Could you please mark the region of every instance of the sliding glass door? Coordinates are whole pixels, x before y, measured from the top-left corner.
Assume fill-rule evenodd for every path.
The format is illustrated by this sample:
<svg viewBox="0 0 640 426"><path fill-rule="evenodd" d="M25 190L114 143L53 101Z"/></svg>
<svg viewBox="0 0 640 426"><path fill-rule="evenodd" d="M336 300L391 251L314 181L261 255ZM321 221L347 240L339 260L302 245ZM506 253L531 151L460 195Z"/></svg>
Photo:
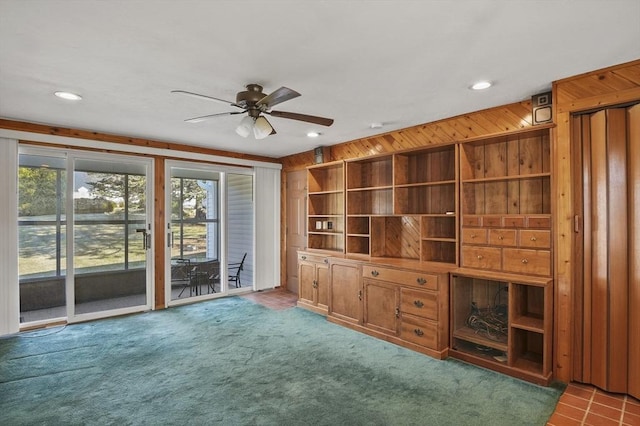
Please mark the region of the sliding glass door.
<svg viewBox="0 0 640 426"><path fill-rule="evenodd" d="M223 166L190 164L168 161L166 174L167 178L166 186L172 190L167 202L167 211L171 213L167 226L166 281L166 298L170 304L179 304L189 300L210 298L234 292L244 291L253 289L253 243L254 239L253 174L249 168L238 173Z"/></svg>
<svg viewBox="0 0 640 426"><path fill-rule="evenodd" d="M147 270L148 261L147 257L151 247L150 220L147 207L149 190L147 175L147 163L129 159L119 161L97 158L75 158L73 178L74 183L73 202L74 220L73 225L74 239L73 249L74 283L73 290L76 315L89 314L103 311L148 305Z"/></svg>
<svg viewBox="0 0 640 426"><path fill-rule="evenodd" d="M19 195L19 245L20 323L46 323L60 320L75 321L150 309L151 305L150 267L152 258L150 232L152 190L148 183L153 181L148 176L152 161L134 157L29 148L21 148L18 179Z"/></svg>

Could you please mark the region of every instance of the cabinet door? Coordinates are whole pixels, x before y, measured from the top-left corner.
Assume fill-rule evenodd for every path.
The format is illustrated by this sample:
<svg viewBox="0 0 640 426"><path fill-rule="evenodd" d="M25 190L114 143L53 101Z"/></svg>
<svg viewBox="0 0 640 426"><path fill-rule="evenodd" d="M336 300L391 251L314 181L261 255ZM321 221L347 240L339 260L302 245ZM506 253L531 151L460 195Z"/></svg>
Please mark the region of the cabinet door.
<svg viewBox="0 0 640 426"><path fill-rule="evenodd" d="M317 304L322 307L326 308L328 305L329 275L329 271L327 263L317 264L316 271L317 293Z"/></svg>
<svg viewBox="0 0 640 426"><path fill-rule="evenodd" d="M310 304L315 303L314 297L315 291L314 286L314 282L316 278L316 267L314 263L299 261L299 271L298 275L299 279L299 299L302 301Z"/></svg>
<svg viewBox="0 0 640 426"><path fill-rule="evenodd" d="M363 283L364 287L364 325L375 330L394 335L397 333L397 319L399 306L398 299L398 287L392 284L368 279L365 279Z"/></svg>
<svg viewBox="0 0 640 426"><path fill-rule="evenodd" d="M357 324L361 322L362 291L360 267L356 264L344 263L333 263L330 265L331 285L330 289L329 314Z"/></svg>

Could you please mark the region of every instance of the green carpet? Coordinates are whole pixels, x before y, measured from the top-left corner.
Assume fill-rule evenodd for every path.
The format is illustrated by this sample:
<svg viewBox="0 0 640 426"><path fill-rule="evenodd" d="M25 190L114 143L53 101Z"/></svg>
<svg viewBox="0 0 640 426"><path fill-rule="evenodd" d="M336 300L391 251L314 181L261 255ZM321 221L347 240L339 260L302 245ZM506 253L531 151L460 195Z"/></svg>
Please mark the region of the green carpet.
<svg viewBox="0 0 640 426"><path fill-rule="evenodd" d="M159 311L27 333L0 339L0 425L48 424L55 425L110 424L333 425L544 425L553 411L561 392L559 388L544 388L454 360L440 361L329 323L323 317L298 308L274 311L241 298L232 297Z"/></svg>

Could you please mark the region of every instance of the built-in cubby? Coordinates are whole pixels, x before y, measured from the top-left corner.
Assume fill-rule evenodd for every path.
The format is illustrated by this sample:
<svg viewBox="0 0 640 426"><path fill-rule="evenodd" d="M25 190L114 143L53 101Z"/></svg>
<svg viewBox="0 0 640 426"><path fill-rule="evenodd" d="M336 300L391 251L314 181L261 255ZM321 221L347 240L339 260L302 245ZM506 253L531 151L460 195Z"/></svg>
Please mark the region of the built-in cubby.
<svg viewBox="0 0 640 426"><path fill-rule="evenodd" d="M551 376L552 281L548 279L514 275L492 274L481 271L459 269L451 275L451 306L450 310L452 321L451 332L450 355L541 384L548 384Z"/></svg>
<svg viewBox="0 0 640 426"><path fill-rule="evenodd" d="M347 161L346 166L347 185L346 191L347 241L346 253L354 254L456 264L457 260L457 216L456 145L438 147Z"/></svg>
<svg viewBox="0 0 640 426"><path fill-rule="evenodd" d="M308 199L307 204L307 247L314 249L343 252L345 248L345 226L344 209L345 205L344 186L344 162L334 162L307 168Z"/></svg>

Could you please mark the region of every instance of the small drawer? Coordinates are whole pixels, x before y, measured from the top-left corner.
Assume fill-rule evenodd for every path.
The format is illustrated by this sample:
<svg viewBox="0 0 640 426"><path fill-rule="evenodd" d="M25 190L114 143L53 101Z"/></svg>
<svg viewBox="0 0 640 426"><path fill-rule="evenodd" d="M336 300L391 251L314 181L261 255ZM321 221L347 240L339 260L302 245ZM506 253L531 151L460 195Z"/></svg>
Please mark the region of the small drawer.
<svg viewBox="0 0 640 426"><path fill-rule="evenodd" d="M517 234L515 229L489 229L489 244L499 246L509 246L516 247L516 236Z"/></svg>
<svg viewBox="0 0 640 426"><path fill-rule="evenodd" d="M438 344L437 324L431 321L423 319L407 314L403 314L400 325L400 338L418 345L437 350L439 349Z"/></svg>
<svg viewBox="0 0 640 426"><path fill-rule="evenodd" d="M462 226L465 227L469 226L470 227L475 227L482 226L481 216L471 216L465 215L463 216L462 217Z"/></svg>
<svg viewBox="0 0 640 426"><path fill-rule="evenodd" d="M521 228L525 227L525 217L523 216L506 216L504 217L503 218L503 224L502 226L506 228Z"/></svg>
<svg viewBox="0 0 640 426"><path fill-rule="evenodd" d="M535 248L550 248L550 231L546 230L520 230L519 247Z"/></svg>
<svg viewBox="0 0 640 426"><path fill-rule="evenodd" d="M547 214L543 216L528 216L527 221L527 227L530 228L551 229L551 218Z"/></svg>
<svg viewBox="0 0 640 426"><path fill-rule="evenodd" d="M501 227L502 225L502 217L500 216L484 216L482 222L482 226L485 227Z"/></svg>
<svg viewBox="0 0 640 426"><path fill-rule="evenodd" d="M550 251L544 250L510 249L503 249L503 268L505 271L524 274L547 276L551 276L551 258Z"/></svg>
<svg viewBox="0 0 640 426"><path fill-rule="evenodd" d="M462 266L464 267L499 270L501 267L501 249L492 247L479 247L462 245Z"/></svg>
<svg viewBox="0 0 640 426"><path fill-rule="evenodd" d="M402 288L400 295L400 311L404 314L406 313L433 320L438 321L438 293Z"/></svg>
<svg viewBox="0 0 640 426"><path fill-rule="evenodd" d="M328 263L328 257L316 254L311 254L307 252L298 252L298 260L305 261L320 263Z"/></svg>
<svg viewBox="0 0 640 426"><path fill-rule="evenodd" d="M417 271L392 269L373 265L363 265L363 277L366 278L375 279L398 284L405 285L432 290L438 290L438 276L429 274L422 273Z"/></svg>
<svg viewBox="0 0 640 426"><path fill-rule="evenodd" d="M488 239L487 238L487 230L480 228L463 228L462 231L462 242L465 244L487 244Z"/></svg>

